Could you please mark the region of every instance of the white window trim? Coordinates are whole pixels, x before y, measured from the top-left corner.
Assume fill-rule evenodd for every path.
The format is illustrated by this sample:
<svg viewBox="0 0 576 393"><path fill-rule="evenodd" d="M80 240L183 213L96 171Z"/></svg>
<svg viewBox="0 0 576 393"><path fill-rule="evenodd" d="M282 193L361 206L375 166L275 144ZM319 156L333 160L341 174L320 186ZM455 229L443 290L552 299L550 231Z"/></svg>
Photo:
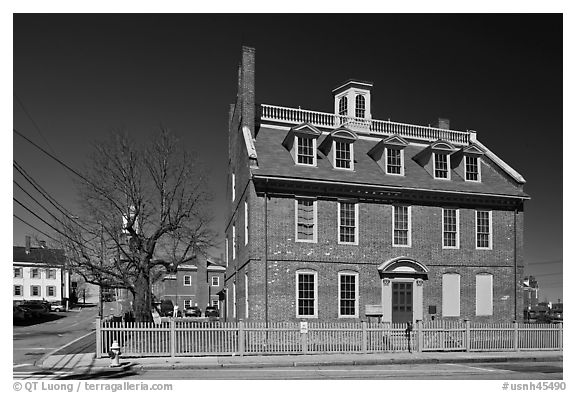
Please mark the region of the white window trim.
<svg viewBox="0 0 576 393"><path fill-rule="evenodd" d="M344 142L349 144L350 150L350 168L345 168L337 167L336 164L336 142L334 139L332 142L332 164L334 169L341 170L350 171L354 171L354 143L352 142Z"/></svg>
<svg viewBox="0 0 576 393"><path fill-rule="evenodd" d="M493 248L493 228L492 211L487 211L489 214L489 246L487 247L478 247L478 213L482 211L482 212L486 212L486 210L476 210L475 213L475 238L474 240L475 244L475 248L479 250L492 250Z"/></svg>
<svg viewBox="0 0 576 393"><path fill-rule="evenodd" d="M315 199L313 202L314 226L313 239L298 239L298 201L307 199L305 198L296 198L295 201L295 241L298 242L313 243L317 243L317 202Z"/></svg>
<svg viewBox="0 0 576 393"><path fill-rule="evenodd" d="M234 261L236 258L236 231L235 222L234 224L233 222L232 244L232 260Z"/></svg>
<svg viewBox="0 0 576 393"><path fill-rule="evenodd" d="M219 278L221 277L216 276L212 276L211 279L211 286L218 286L220 285ZM216 284L213 283L216 282Z"/></svg>
<svg viewBox="0 0 576 393"><path fill-rule="evenodd" d="M227 287L226 289L226 317L230 317L230 308L231 310L229 299L229 291Z"/></svg>
<svg viewBox="0 0 576 393"><path fill-rule="evenodd" d="M233 289L232 297L233 303L233 310L232 308L233 313L232 317L235 318L236 318L237 313L236 294L236 283L234 282L232 283Z"/></svg>
<svg viewBox="0 0 576 393"><path fill-rule="evenodd" d="M248 287L249 283L248 279L248 275L246 272L245 274L245 318L248 319L249 317L249 291Z"/></svg>
<svg viewBox="0 0 576 393"><path fill-rule="evenodd" d="M295 308L296 308L295 312L297 318L308 318L306 319L318 318L318 283L317 272L313 270L302 269L295 272ZM299 309L298 302L299 298L298 296L299 278L299 274L312 274L314 277L314 311L313 315L299 315Z"/></svg>
<svg viewBox="0 0 576 393"><path fill-rule="evenodd" d="M398 176L405 176L404 154L404 149L397 149L400 150L400 157L401 163L400 172L399 174L393 173L388 172L388 151L389 147L385 147L384 152L384 166L385 172L387 175Z"/></svg>
<svg viewBox="0 0 576 393"><path fill-rule="evenodd" d="M184 299L184 308L191 307L192 307L192 299Z"/></svg>
<svg viewBox="0 0 576 393"><path fill-rule="evenodd" d="M317 165L317 153L316 155L317 147L317 138L309 137L300 137L296 135L295 138L294 144L295 154L295 161L296 165L303 166L312 167L316 167ZM300 163L298 161L298 142L300 138L307 138L312 139L313 162L312 164Z"/></svg>
<svg viewBox="0 0 576 393"><path fill-rule="evenodd" d="M465 156L464 159L464 180L468 182L479 183L481 182L481 162L480 157L469 156ZM477 175L478 179L476 180L467 180L467 172L468 174L466 163L466 157L473 158L477 159L478 177Z"/></svg>
<svg viewBox="0 0 576 393"><path fill-rule="evenodd" d="M244 231L245 245L247 245L249 240L249 236L248 231L249 231L248 224L248 204L246 200L244 203L244 214L245 222Z"/></svg>
<svg viewBox="0 0 576 393"><path fill-rule="evenodd" d="M442 276L442 317L461 317L461 275L457 273L444 273ZM458 312L455 314L448 314L446 311L447 307L446 306L446 296L450 294L444 292L445 288L444 277L447 276L458 276L458 292L457 296L458 302Z"/></svg>
<svg viewBox="0 0 576 393"><path fill-rule="evenodd" d="M183 278L183 286L192 286L192 276L190 275L184 275ZM189 278L189 284L186 284L186 278Z"/></svg>
<svg viewBox="0 0 576 393"><path fill-rule="evenodd" d="M16 278L20 279L23 278L23 269L21 268L14 268L14 277L12 278ZM15 273L18 272L18 275Z"/></svg>
<svg viewBox="0 0 576 393"><path fill-rule="evenodd" d="M338 274L338 318L359 318L359 273L352 271L339 271ZM355 311L354 315L341 315L341 278L343 275L354 276L355 278Z"/></svg>
<svg viewBox="0 0 576 393"><path fill-rule="evenodd" d="M391 231L392 237L392 246L395 247L409 248L412 246L411 239L411 234L412 230L411 225L412 220L411 217L411 206L405 206L407 207L408 217L408 244L406 245L395 244L394 241L395 219L394 211L396 207L404 206L406 205L392 205L392 233Z"/></svg>
<svg viewBox="0 0 576 393"><path fill-rule="evenodd" d="M460 224L459 213L460 209L452 209L448 208L448 209L443 208L442 211L442 248L445 249L459 249L460 247ZM446 210L455 210L456 212L456 245L454 246L445 246L445 233L444 229L445 225L445 214L444 214Z"/></svg>
<svg viewBox="0 0 576 393"><path fill-rule="evenodd" d="M226 235L225 242L225 252L226 256L225 257L226 267L228 267L229 261L229 241L227 236Z"/></svg>
<svg viewBox="0 0 576 393"><path fill-rule="evenodd" d="M443 180L451 180L451 165L450 154L448 153L438 153L434 152L433 155L432 159L433 163L433 175L434 179ZM436 155L439 154L446 155L447 159L447 177L445 178L440 177L436 177Z"/></svg>
<svg viewBox="0 0 576 393"><path fill-rule="evenodd" d="M359 245L359 203L355 202L338 202L337 227L338 244L349 245ZM353 203L355 208L355 242L341 242L340 232L341 212L341 203Z"/></svg>

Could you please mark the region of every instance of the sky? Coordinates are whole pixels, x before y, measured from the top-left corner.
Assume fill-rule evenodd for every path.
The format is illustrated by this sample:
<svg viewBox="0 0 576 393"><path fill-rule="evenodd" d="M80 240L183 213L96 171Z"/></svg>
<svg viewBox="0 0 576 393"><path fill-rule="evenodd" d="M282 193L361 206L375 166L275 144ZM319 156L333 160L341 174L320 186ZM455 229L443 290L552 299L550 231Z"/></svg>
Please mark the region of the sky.
<svg viewBox="0 0 576 393"><path fill-rule="evenodd" d="M525 273L535 275L541 288L540 297L551 301L562 299L563 221L563 153L562 149L563 61L562 15L556 14L315 14L241 14L15 14L13 21L13 127L78 171L85 167L94 142L104 138L111 130L124 129L142 142L162 126L170 128L190 151L194 151L210 169L210 186L213 193L214 226L223 240L227 157L227 126L229 105L235 102L238 66L242 44L256 48L256 102L326 112L333 112L332 89L350 78L372 81L372 118L424 125L435 123L439 117L449 118L452 130L476 130L480 141L526 178L525 190L532 199L525 204ZM78 202L71 172L14 134L12 158L61 204L74 211ZM24 245L24 235L47 238L17 219L13 221L13 245ZM54 232L14 201L13 213L48 234ZM47 220L41 208L13 183L13 196ZM37 194L15 169L12 178L38 199Z"/></svg>

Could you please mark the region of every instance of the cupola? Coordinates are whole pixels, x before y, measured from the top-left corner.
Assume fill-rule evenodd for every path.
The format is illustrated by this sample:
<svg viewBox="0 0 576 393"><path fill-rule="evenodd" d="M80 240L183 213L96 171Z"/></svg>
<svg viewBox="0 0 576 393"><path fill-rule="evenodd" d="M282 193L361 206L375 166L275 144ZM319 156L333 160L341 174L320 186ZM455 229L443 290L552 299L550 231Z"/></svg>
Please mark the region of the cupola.
<svg viewBox="0 0 576 393"><path fill-rule="evenodd" d="M371 114L371 90L373 83L369 82L350 79L332 91L334 98L334 112L337 117L336 126L345 126L353 130L368 130L370 126Z"/></svg>

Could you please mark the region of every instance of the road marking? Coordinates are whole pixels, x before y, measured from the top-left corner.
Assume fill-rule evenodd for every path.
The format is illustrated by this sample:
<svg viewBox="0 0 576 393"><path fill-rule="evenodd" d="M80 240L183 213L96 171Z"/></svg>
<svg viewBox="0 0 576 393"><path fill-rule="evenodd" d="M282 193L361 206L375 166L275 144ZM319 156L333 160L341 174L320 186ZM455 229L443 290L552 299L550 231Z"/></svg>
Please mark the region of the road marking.
<svg viewBox="0 0 576 393"><path fill-rule="evenodd" d="M30 363L26 363L24 364L19 364L13 365L13 368L17 368L26 366L30 366L34 365Z"/></svg>
<svg viewBox="0 0 576 393"><path fill-rule="evenodd" d="M497 372L502 372L505 370L492 369L479 367L464 365L466 364L461 364L445 363L448 365L463 367L467 368L474 369L482 371Z"/></svg>

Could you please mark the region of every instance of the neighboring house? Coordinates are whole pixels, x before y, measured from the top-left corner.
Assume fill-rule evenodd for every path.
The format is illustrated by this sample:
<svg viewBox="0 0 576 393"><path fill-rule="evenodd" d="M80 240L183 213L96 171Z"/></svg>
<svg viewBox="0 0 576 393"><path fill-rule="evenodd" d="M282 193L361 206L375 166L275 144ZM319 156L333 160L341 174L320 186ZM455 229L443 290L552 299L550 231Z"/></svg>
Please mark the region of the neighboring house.
<svg viewBox="0 0 576 393"><path fill-rule="evenodd" d="M522 317L523 237L524 202L530 197L523 191L524 178L478 141L476 131L452 131L447 120L441 118L437 127L412 125L372 119L372 83L354 80L347 81L332 91L334 112L328 113L255 103L255 50L244 46L240 65L237 100L229 112L229 153L225 242L226 252L225 313L228 320L279 321L356 321L372 319L387 322L399 322L440 319L491 322L517 320ZM317 93L310 89L301 93L302 97Z"/></svg>
<svg viewBox="0 0 576 393"><path fill-rule="evenodd" d="M217 260L206 259L202 258L196 258L179 266L175 272L163 273L159 276L153 286L153 292L157 301L169 299L182 310L187 307L192 306L198 306L204 312L206 306L211 305L215 306L219 308L219 293L223 287L225 267L220 265Z"/></svg>
<svg viewBox="0 0 576 393"><path fill-rule="evenodd" d="M529 311L535 308L538 303L538 289L539 291L538 283L534 276L528 276L530 277L525 277L522 284L524 308Z"/></svg>
<svg viewBox="0 0 576 393"><path fill-rule="evenodd" d="M61 301L66 302L69 297L69 273L66 269L66 261L64 250L47 248L45 242L41 241L39 247L31 247L30 242L30 237L26 235L26 242L24 247L18 246L13 246L13 300L21 302L31 300Z"/></svg>

